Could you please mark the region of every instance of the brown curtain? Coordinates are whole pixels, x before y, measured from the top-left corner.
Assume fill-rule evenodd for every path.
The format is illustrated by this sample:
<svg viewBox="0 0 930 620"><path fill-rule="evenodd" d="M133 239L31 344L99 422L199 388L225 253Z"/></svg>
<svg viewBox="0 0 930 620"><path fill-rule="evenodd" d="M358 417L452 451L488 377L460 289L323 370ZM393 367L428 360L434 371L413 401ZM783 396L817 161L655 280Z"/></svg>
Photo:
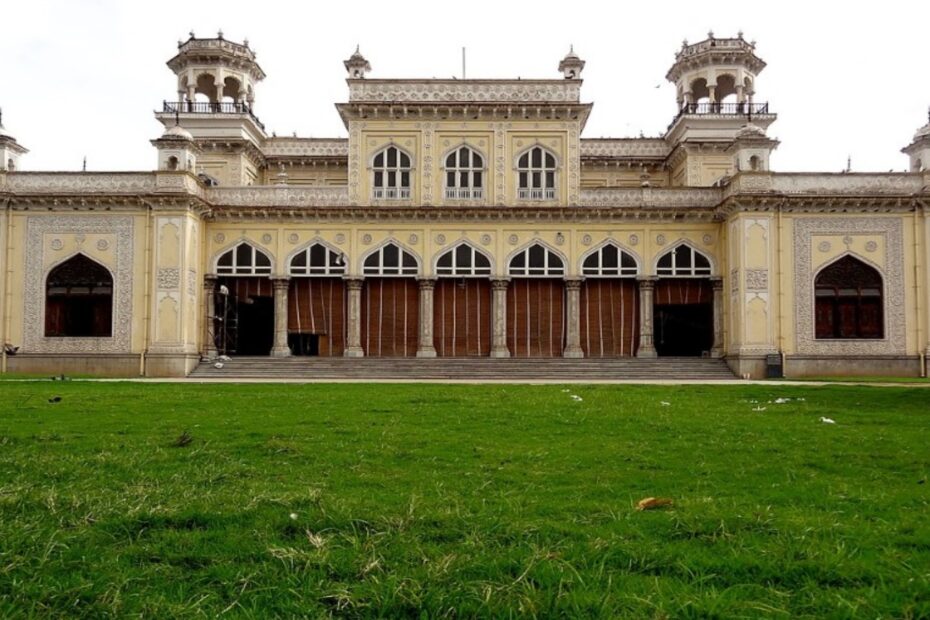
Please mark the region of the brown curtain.
<svg viewBox="0 0 930 620"><path fill-rule="evenodd" d="M342 356L345 344L345 302L343 281L339 278L291 278L288 296L288 333L319 335L319 356Z"/></svg>
<svg viewBox="0 0 930 620"><path fill-rule="evenodd" d="M581 345L586 357L615 357L634 356L638 346L639 334L639 314L638 289L636 281L631 278L589 278L582 284L580 300L580 329Z"/></svg>
<svg viewBox="0 0 930 620"><path fill-rule="evenodd" d="M707 278L660 278L656 284L654 294L654 305L678 305L709 304L713 303L713 286Z"/></svg>
<svg viewBox="0 0 930 620"><path fill-rule="evenodd" d="M419 301L418 284L414 278L366 278L362 292L361 320L362 324L361 336L363 349L368 357L412 357L416 355L419 323Z"/></svg>
<svg viewBox="0 0 930 620"><path fill-rule="evenodd" d="M562 355L565 336L564 309L564 282L560 279L540 279L518 278L512 280L508 288L507 315L507 343L513 357L557 357Z"/></svg>
<svg viewBox="0 0 930 620"><path fill-rule="evenodd" d="M434 306L434 345L438 356L489 356L491 345L491 288L489 280L469 278L440 278L435 285L433 302Z"/></svg>

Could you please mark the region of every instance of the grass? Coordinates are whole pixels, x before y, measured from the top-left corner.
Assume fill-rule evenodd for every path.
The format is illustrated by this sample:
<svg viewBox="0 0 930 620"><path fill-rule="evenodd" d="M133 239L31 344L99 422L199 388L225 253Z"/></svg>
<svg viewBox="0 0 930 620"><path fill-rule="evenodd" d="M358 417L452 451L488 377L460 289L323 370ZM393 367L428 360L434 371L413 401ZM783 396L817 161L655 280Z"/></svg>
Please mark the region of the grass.
<svg viewBox="0 0 930 620"><path fill-rule="evenodd" d="M773 386L558 386L330 385L233 385L13 382L3 384L0 408L0 617L397 617L757 617L930 618L930 482L930 392L912 388ZM640 513L633 506L647 495L672 498L671 508Z"/></svg>

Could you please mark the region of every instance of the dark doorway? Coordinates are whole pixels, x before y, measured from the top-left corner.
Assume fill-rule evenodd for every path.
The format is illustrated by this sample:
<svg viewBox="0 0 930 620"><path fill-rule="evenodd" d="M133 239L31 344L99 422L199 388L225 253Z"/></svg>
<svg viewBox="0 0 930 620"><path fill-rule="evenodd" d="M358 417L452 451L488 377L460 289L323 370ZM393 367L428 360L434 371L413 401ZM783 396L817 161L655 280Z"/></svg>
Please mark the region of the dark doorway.
<svg viewBox="0 0 930 620"><path fill-rule="evenodd" d="M658 356L702 356L713 347L713 304L683 304L681 305L654 305L654 343Z"/></svg>
<svg viewBox="0 0 930 620"><path fill-rule="evenodd" d="M273 344L274 328L274 308L273 297L251 297L237 300L238 310L238 340L235 354L240 355L269 355Z"/></svg>
<svg viewBox="0 0 930 620"><path fill-rule="evenodd" d="M288 335L288 345L293 355L298 356L320 356L320 335L316 334L310 334L292 333Z"/></svg>

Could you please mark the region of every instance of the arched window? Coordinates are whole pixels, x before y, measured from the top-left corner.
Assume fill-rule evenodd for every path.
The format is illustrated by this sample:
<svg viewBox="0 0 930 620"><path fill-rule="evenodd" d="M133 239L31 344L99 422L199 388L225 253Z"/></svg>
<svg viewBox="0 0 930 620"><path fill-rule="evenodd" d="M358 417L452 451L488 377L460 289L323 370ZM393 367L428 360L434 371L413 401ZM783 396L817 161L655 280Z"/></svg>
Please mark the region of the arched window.
<svg viewBox="0 0 930 620"><path fill-rule="evenodd" d="M376 154L372 161L373 179L373 199L410 199L410 182L411 166L410 157L395 146L389 146Z"/></svg>
<svg viewBox="0 0 930 620"><path fill-rule="evenodd" d="M760 170L760 160L758 156L754 155L749 158L750 171L756 171Z"/></svg>
<svg viewBox="0 0 930 620"><path fill-rule="evenodd" d="M462 243L439 257L436 267L436 275L459 276L485 276L491 274L491 265L489 259L483 254L468 244Z"/></svg>
<svg viewBox="0 0 930 620"><path fill-rule="evenodd" d="M289 267L290 275L325 276L323 275L343 275L346 271L344 256L319 243L315 243L292 257Z"/></svg>
<svg viewBox="0 0 930 620"><path fill-rule="evenodd" d="M394 276L417 275L418 269L417 262L414 256L393 243L389 243L375 251L364 260L363 273L369 275Z"/></svg>
<svg viewBox="0 0 930 620"><path fill-rule="evenodd" d="M552 200L556 198L555 184L556 159L551 153L540 146L536 146L523 153L518 160L518 174L519 178L518 191L518 198L525 200Z"/></svg>
<svg viewBox="0 0 930 620"><path fill-rule="evenodd" d="M220 275L270 275L272 271L271 261L267 254L247 243L242 243L223 254L217 261L216 273Z"/></svg>
<svg viewBox="0 0 930 620"><path fill-rule="evenodd" d="M691 276L711 276L711 267L709 259L704 255L685 244L681 244L661 257L657 264L656 273L660 276L686 277Z"/></svg>
<svg viewBox="0 0 930 620"><path fill-rule="evenodd" d="M113 280L111 274L105 267L82 254L78 254L51 270L46 281L46 304L45 337L110 337L112 333L112 310Z"/></svg>
<svg viewBox="0 0 930 620"><path fill-rule="evenodd" d="M445 162L446 178L446 187L445 194L447 199L479 199L483 198L484 164L483 157L476 151L466 146L462 146L448 155Z"/></svg>
<svg viewBox="0 0 930 620"><path fill-rule="evenodd" d="M588 256L584 261L582 267L583 275L596 277L625 276L636 276L638 271L636 261L634 257L610 242Z"/></svg>
<svg viewBox="0 0 930 620"><path fill-rule="evenodd" d="M883 337L883 282L878 270L851 256L845 256L822 270L815 279L816 339L879 339Z"/></svg>
<svg viewBox="0 0 930 620"><path fill-rule="evenodd" d="M172 171L177 171L179 167L179 159L175 156L170 156L167 161L167 170Z"/></svg>
<svg viewBox="0 0 930 620"><path fill-rule="evenodd" d="M559 256L547 248L539 244L534 244L521 251L512 258L509 267L509 274L516 276L560 276L565 274L564 263Z"/></svg>

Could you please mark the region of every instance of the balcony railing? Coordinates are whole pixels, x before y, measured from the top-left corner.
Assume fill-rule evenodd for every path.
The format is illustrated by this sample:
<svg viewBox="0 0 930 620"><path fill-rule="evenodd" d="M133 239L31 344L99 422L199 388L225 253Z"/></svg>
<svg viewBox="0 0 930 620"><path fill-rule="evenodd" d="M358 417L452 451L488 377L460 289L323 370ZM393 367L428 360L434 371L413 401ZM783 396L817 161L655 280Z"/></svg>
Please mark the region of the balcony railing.
<svg viewBox="0 0 930 620"><path fill-rule="evenodd" d="M163 101L163 112L173 114L179 113L208 114L246 114L264 131L265 127L252 110L249 104L244 102L203 102L195 101L173 102Z"/></svg>
<svg viewBox="0 0 930 620"><path fill-rule="evenodd" d="M769 104L767 103L706 102L701 102L697 103L687 103L683 105L679 113L679 116L686 114L710 114L733 115L744 115L748 116L769 114Z"/></svg>
<svg viewBox="0 0 930 620"><path fill-rule="evenodd" d="M445 195L446 199L455 200L479 200L483 198L483 188L445 188Z"/></svg>
<svg viewBox="0 0 930 620"><path fill-rule="evenodd" d="M411 198L411 192L410 188L373 188L373 198L381 200L406 200Z"/></svg>
<svg viewBox="0 0 930 620"><path fill-rule="evenodd" d="M553 188L520 188L518 191L518 199L523 200L554 200L556 197L556 190Z"/></svg>

